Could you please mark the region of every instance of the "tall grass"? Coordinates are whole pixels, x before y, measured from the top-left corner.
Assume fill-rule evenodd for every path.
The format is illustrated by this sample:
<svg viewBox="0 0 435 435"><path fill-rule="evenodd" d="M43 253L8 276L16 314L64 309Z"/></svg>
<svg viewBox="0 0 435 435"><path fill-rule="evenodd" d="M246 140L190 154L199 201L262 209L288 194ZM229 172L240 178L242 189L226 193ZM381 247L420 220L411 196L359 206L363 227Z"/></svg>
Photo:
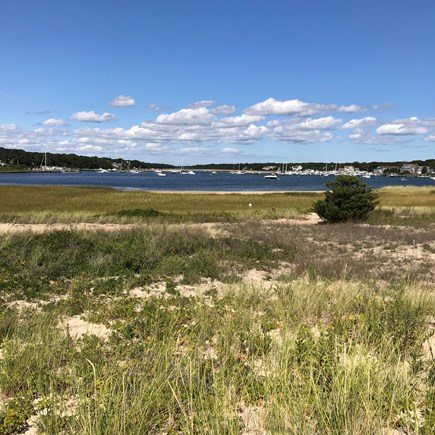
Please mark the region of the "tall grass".
<svg viewBox="0 0 435 435"><path fill-rule="evenodd" d="M245 431L272 433L381 433L385 428L429 434L434 429L433 386L425 381L433 369L433 361L422 359L421 346L427 334L426 317L434 313L435 299L430 287L407 285L375 292L367 285L357 282L336 284L304 277L281 286L267 295L253 288L233 284L222 297L212 296L212 304L197 299L171 295L167 298L137 301L134 310L111 310L111 304L121 305L120 300L108 301L97 310L100 321L110 324L113 332L108 341L90 335L74 342L56 327L56 312L49 307L39 314L21 313L19 323L7 332L2 343L3 355L0 361L0 387L4 393L36 398L21 417L40 412L38 426L47 433L132 434L171 432L194 433L241 433ZM72 403L68 415L64 412L68 402Z"/></svg>

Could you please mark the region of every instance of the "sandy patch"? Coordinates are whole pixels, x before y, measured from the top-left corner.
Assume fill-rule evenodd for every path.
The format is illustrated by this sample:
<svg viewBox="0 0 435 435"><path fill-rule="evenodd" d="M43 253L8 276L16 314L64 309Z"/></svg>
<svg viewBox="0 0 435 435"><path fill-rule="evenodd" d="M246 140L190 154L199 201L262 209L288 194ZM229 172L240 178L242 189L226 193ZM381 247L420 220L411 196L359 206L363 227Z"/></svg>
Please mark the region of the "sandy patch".
<svg viewBox="0 0 435 435"><path fill-rule="evenodd" d="M133 298L144 299L148 299L153 297L162 298L166 298L170 296L166 292L166 287L165 283L157 283L146 287L138 287L134 288L129 291L129 296Z"/></svg>
<svg viewBox="0 0 435 435"><path fill-rule="evenodd" d="M30 309L34 310L35 311L40 311L40 307L38 303L34 302L30 302L23 300L16 300L6 304L11 308L15 308L19 310Z"/></svg>
<svg viewBox="0 0 435 435"><path fill-rule="evenodd" d="M62 317L60 324L61 328L67 332L73 339L79 339L86 335L94 335L100 338L107 339L111 332L107 327L101 324L96 324L88 322L80 318L80 316L75 316L71 317Z"/></svg>
<svg viewBox="0 0 435 435"><path fill-rule="evenodd" d="M257 406L248 406L242 401L239 406L239 417L244 427L242 435L264 435L267 433L264 427L264 408Z"/></svg>
<svg viewBox="0 0 435 435"><path fill-rule="evenodd" d="M271 224L276 223L280 224L297 225L315 225L320 223L324 221L314 212L306 215L303 215L299 218L291 219L287 219L281 218L283 219L269 220L265 220L264 223Z"/></svg>

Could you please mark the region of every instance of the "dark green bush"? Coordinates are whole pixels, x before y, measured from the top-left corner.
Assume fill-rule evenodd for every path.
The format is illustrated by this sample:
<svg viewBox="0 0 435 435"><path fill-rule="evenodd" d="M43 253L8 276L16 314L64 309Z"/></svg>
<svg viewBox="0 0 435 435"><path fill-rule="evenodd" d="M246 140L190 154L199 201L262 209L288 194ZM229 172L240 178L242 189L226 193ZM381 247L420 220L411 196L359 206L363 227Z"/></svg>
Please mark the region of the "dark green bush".
<svg viewBox="0 0 435 435"><path fill-rule="evenodd" d="M314 210L318 215L329 223L335 223L351 221L361 221L366 219L375 208L377 204L377 195L355 176L341 175L332 181L325 184L332 190L325 192L325 198L314 203Z"/></svg>

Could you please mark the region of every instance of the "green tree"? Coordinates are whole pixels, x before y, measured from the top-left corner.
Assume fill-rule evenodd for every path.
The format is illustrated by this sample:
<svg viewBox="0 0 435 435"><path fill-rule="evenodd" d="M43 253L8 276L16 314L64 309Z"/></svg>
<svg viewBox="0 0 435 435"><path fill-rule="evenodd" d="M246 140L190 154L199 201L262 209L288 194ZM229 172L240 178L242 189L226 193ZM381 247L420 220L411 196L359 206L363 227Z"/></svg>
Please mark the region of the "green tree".
<svg viewBox="0 0 435 435"><path fill-rule="evenodd" d="M333 181L325 183L330 189L325 194L325 198L314 203L314 210L318 215L329 223L336 223L350 221L358 221L365 220L368 216L375 208L377 204L377 195L361 181L356 176L340 175Z"/></svg>

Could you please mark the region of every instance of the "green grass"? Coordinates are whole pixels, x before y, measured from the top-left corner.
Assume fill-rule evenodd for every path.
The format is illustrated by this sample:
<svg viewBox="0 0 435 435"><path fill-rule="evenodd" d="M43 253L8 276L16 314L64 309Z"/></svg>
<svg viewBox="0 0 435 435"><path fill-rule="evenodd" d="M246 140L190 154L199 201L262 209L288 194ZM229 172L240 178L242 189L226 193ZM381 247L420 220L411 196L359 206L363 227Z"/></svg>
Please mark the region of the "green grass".
<svg viewBox="0 0 435 435"><path fill-rule="evenodd" d="M406 284L400 287L386 287L378 293L362 282L342 282L338 284L302 277L278 287L268 294L239 285L230 285L221 297L212 296L209 304L204 299L170 295L165 299L132 300L125 295L115 300L107 299L94 308L94 320L110 325L113 332L107 342L92 335L76 341L63 334L57 326L59 310L47 305L42 312L21 312L18 323L3 336L0 366L0 387L3 393L16 398L0 414L3 433L16 433L10 427L21 428L29 415L42 412L37 425L46 433L114 434L170 433L224 433L237 434L249 429L271 433L380 433L386 428L430 434L434 428L434 387L430 377L435 363L422 358L421 345L427 335L426 318L435 310L435 298L430 288ZM68 415L64 414L66 402L72 403Z"/></svg>
<svg viewBox="0 0 435 435"><path fill-rule="evenodd" d="M25 219L36 222L52 220L63 221L101 220L106 221L135 221L143 219L174 219L173 214L183 216L189 220L226 219L234 217L246 218L283 217L292 217L309 211L314 200L319 199L321 195L317 193L227 194L162 193L138 191L122 191L106 188L64 187L58 186L0 186L0 193L2 200L0 211L3 221ZM157 212L152 215L149 210Z"/></svg>
<svg viewBox="0 0 435 435"><path fill-rule="evenodd" d="M255 433L336 434L379 433L394 429L407 433L432 434L435 430L435 361L427 346L434 333L435 304L433 224L410 218L408 227L352 224L295 226L287 222L246 218L246 212L272 217L271 203L276 201L274 218L308 209L316 195L175 195L93 189L89 189L35 188L33 196L45 190L45 195L29 198L23 189L22 203L12 196L20 191L6 188L2 213L24 221L99 220L148 223L122 231L70 230L0 234L0 434L23 433L29 421L43 434L228 434ZM70 316L107 327L108 338L87 334L77 338L72 329L62 326ZM396 195L394 217L398 222L407 207L420 207L410 195ZM252 269L265 272L263 282L244 282L241 277ZM192 225L192 221L222 221L216 233L208 233L206 225ZM431 191L417 191L427 198L423 216L432 214ZM262 208L253 212L238 208L240 199ZM288 200L294 201L295 209L288 208Z"/></svg>
<svg viewBox="0 0 435 435"><path fill-rule="evenodd" d="M311 211L314 202L324 197L322 193L310 192L268 193L243 194L173 193L134 191L123 191L107 188L48 186L0 186L0 193L2 200L0 207L0 221L33 223L44 222L109 222L126 223L159 222L173 223L188 222L228 222L247 219L261 219L296 218ZM372 223L407 224L415 220L423 223L435 221L435 190L430 188L420 188L406 187L390 188L378 189L379 199L379 209L368 222Z"/></svg>

